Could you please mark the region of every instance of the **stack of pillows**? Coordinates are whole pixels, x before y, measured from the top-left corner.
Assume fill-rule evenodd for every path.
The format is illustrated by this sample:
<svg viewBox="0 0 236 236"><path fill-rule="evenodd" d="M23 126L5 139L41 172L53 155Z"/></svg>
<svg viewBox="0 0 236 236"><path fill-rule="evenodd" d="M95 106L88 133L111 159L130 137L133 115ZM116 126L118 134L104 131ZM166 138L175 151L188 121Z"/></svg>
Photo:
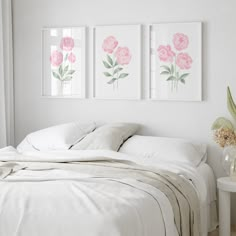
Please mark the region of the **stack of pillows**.
<svg viewBox="0 0 236 236"><path fill-rule="evenodd" d="M69 123L51 127L34 132L27 135L25 139L18 145L17 149L19 152L32 151L41 151L64 150L72 149L77 150L98 150L96 149L111 150L118 151L123 142L135 133L136 133L140 126L136 124L126 123L117 123L107 124L97 128L95 122L90 123L83 124L79 123Z"/></svg>
<svg viewBox="0 0 236 236"><path fill-rule="evenodd" d="M17 149L19 152L38 151L69 150L67 149L78 150L109 150L119 152L130 155L134 158L143 158L149 162L156 164L161 161L173 161L188 164L196 167L202 162L206 162L206 145L193 143L187 140L182 139L159 137L145 136L135 135L140 127L138 124L130 123L113 123L104 125L97 128L95 122L85 124L77 123L69 123L51 127L31 133L25 137L25 139L18 145Z"/></svg>

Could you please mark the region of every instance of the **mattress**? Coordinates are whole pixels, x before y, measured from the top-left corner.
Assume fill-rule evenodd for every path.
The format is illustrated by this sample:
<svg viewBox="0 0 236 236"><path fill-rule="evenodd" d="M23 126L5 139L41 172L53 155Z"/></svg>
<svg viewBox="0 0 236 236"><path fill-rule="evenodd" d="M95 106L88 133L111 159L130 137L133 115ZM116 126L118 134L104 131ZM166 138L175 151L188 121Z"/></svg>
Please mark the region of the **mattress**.
<svg viewBox="0 0 236 236"><path fill-rule="evenodd" d="M167 169L179 174L188 172L188 170L193 173L188 173L190 177L192 175L193 179L196 179L198 183L197 186L199 194L199 198L201 209L201 231L203 236L207 236L209 231L210 232L214 231L218 225L217 203L216 186L216 180L212 169L207 163L203 162L196 168L190 167L182 163L175 162L169 163L164 162L159 164L160 168ZM145 164L145 162L141 162L140 164Z"/></svg>
<svg viewBox="0 0 236 236"><path fill-rule="evenodd" d="M217 205L216 186L216 182L214 174L212 169L209 165L205 163L201 163L197 168L198 173L201 177L206 189L207 189L207 194L205 199L202 199L202 204L203 208L202 212L203 212L201 217L203 230L206 232L206 231L211 232L215 230L218 225ZM208 209L207 210L206 214L204 214L204 209Z"/></svg>

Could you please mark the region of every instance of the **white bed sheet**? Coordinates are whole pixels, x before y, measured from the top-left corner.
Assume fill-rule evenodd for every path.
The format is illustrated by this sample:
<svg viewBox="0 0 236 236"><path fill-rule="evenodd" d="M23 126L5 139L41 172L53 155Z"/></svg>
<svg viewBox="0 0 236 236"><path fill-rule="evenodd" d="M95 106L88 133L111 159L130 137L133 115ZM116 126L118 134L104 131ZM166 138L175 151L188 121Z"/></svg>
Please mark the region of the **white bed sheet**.
<svg viewBox="0 0 236 236"><path fill-rule="evenodd" d="M199 194L199 198L201 207L201 232L203 232L203 236L207 236L209 231L210 232L214 231L218 225L217 205L216 186L216 180L212 169L207 163L203 162L197 167L195 168L183 163L176 161L170 162L162 162L158 164L158 167L180 174L186 175L188 179L192 174L192 179L196 186ZM135 161L142 165L150 165L151 163L143 158L137 159L136 157Z"/></svg>
<svg viewBox="0 0 236 236"><path fill-rule="evenodd" d="M203 232L203 236L207 236L209 231L210 232L214 231L218 225L217 205L216 186L216 180L212 169L207 163L203 162L196 168L191 166L187 164L176 161L168 162L170 161L164 162L165 161L158 163L158 167L168 170L172 171L179 174L188 172L188 179L191 174L196 183L197 181L197 189L200 194L201 216L201 232ZM151 160L144 158L139 158L135 157L136 162L142 165L152 165Z"/></svg>
<svg viewBox="0 0 236 236"><path fill-rule="evenodd" d="M193 182L199 194L200 203L201 207L201 222L202 220L201 228L202 236L207 236L209 230L213 230L217 225L215 204L216 198L216 194L215 181L213 173L210 167L206 164L202 164L197 168L190 167L187 165L176 163L163 163L165 162L159 164L159 167L185 176ZM34 191L30 191L30 196L27 196L28 200L33 199L37 197L40 203L40 193L45 187L47 185L49 193L47 202L44 202L45 209L54 205L61 206L64 200L70 204L74 202L70 200L71 196L70 192L64 190L69 190L68 188L67 181L60 180L54 183L49 181L43 182L36 185L32 183L26 184L37 191L35 196ZM42 178L41 173L37 173L37 171L25 171L23 170L16 173L15 177L12 176L13 183L5 185L5 187L3 182L1 186L5 188L5 193L9 195L12 204L17 201L22 204L27 204L27 199L17 199L17 190L21 190L21 194L24 193L24 185L16 182L14 180L25 178L32 178L34 179L38 177ZM145 205L140 210L142 213L143 221L150 227L158 227L159 235L163 235L163 227L161 221L157 224L144 220L148 218L151 219L155 218L153 214L160 215L157 210L152 212L153 204L146 200L141 202ZM69 174L69 178L78 177L76 173L72 174L71 172L54 170L44 171L44 178L56 176L65 177ZM132 157L130 156L121 155L118 153L106 151L96 152L100 156L111 156L116 159L120 159L119 158L132 160ZM106 185L101 185L104 189L108 187L108 192L114 197L120 192L119 183L113 184L109 187L106 182ZM43 212L32 212L31 214L41 213L38 215L33 217L32 220L32 227L37 228L35 223L37 223L34 218L37 217L41 218L43 216ZM133 202L143 198L138 191L136 191L134 196L129 194L132 198L136 196ZM110 227L115 227L115 223L118 221L107 221L111 223L107 225L107 228L109 225L108 232ZM19 158L16 154L10 152L8 158L13 159L16 157ZM75 223L79 216L75 214L74 217L68 214L68 218L74 219ZM65 199L57 199L53 198L58 194L65 197ZM100 186L95 184L92 189L96 190ZM13 189L9 189L12 184L18 187ZM130 189L127 189L127 191L124 195L126 198ZM87 159L91 152L86 151ZM74 156L72 154L70 157L71 161L73 161ZM75 206L69 205L71 209L75 209ZM157 232L157 228L153 228L153 232ZM137 206L141 207L140 203L137 201ZM26 209L19 209L23 213ZM57 153L55 155L58 159L60 161ZM81 152L81 154L83 157L85 153ZM6 198L2 199L3 203L7 198ZM12 209L15 209L13 205L11 205ZM89 200L86 196L85 201ZM139 234L142 230L140 227ZM72 221L70 223L75 226ZM49 224L50 226L50 222L44 222ZM125 229L125 225L123 225L123 229ZM65 157L66 152L62 157ZM99 194L98 196L94 199L98 199ZM39 154L42 158L44 157L40 154ZM116 208L120 211L122 209ZM83 207L89 206L88 204ZM2 159L6 158L2 156ZM34 158L38 158L35 155ZM92 191L87 189L86 191ZM8 197L8 203L10 200ZM50 235L56 235L55 233ZM140 164L145 164L143 163L137 163ZM138 194L140 195L137 199ZM9 180L12 178L10 176ZM73 185L71 186L75 189ZM69 204L64 204L67 206ZM106 219L109 220L109 217Z"/></svg>

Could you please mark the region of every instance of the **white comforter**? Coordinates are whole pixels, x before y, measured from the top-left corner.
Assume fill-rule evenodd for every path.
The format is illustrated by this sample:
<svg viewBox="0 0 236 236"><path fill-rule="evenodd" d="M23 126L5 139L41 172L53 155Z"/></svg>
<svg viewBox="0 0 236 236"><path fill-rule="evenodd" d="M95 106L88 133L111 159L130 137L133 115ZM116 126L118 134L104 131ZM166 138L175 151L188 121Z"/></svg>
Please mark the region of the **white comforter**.
<svg viewBox="0 0 236 236"><path fill-rule="evenodd" d="M174 218L173 207L165 194L152 186L132 178L124 179L123 174L119 177L114 168L114 177L106 173L107 165L101 166L98 172L97 167L104 161L114 162L119 161L119 165L129 165L124 160L133 161L132 157L115 152L107 151L70 151L43 153L39 152L20 154L13 148L8 148L0 151L0 236L75 236L81 235L86 236L133 236L179 236ZM205 198L206 190L199 179L195 168L188 166L162 163L159 167L170 170L191 180L199 195L199 199ZM104 168L104 175L101 175L101 168Z"/></svg>

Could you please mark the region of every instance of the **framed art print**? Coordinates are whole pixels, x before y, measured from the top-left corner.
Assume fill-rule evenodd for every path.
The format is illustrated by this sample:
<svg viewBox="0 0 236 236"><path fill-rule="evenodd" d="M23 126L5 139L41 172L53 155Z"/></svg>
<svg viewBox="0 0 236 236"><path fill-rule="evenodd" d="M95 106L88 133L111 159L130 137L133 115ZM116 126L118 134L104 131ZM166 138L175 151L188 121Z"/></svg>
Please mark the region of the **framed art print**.
<svg viewBox="0 0 236 236"><path fill-rule="evenodd" d="M99 26L94 29L94 97L104 99L140 99L141 95L141 25L118 25L114 26Z"/></svg>
<svg viewBox="0 0 236 236"><path fill-rule="evenodd" d="M202 97L202 31L200 22L196 22L192 23L169 23L155 24L150 26L150 99L165 100L188 101L201 101Z"/></svg>
<svg viewBox="0 0 236 236"><path fill-rule="evenodd" d="M42 93L43 96L52 97L72 97L85 98L85 35L86 37L85 27L74 27L72 28L47 28L43 29L43 54L42 58L43 70Z"/></svg>

